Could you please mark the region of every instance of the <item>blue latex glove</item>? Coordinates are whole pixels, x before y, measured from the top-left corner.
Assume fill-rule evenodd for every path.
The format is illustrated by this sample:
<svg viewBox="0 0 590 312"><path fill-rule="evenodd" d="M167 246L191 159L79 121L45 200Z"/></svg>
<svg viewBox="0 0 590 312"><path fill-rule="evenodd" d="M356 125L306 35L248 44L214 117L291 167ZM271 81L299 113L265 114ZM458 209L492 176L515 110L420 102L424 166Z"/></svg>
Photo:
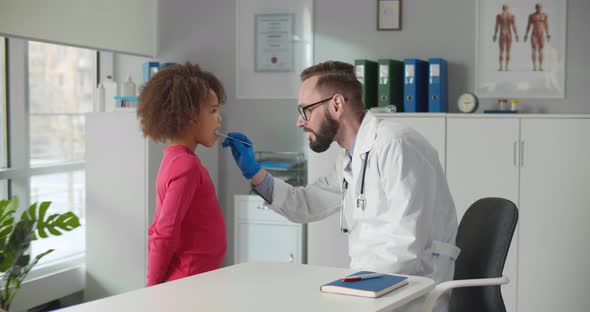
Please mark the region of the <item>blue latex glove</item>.
<svg viewBox="0 0 590 312"><path fill-rule="evenodd" d="M250 179L256 175L261 169L261 167L256 160L253 147L244 144L236 140L234 140L227 138L222 142L222 146L225 148L229 146L231 149L232 154L234 159L241 170L243 175L246 179ZM233 138L252 144L252 143L244 134L236 132L229 132L227 135Z"/></svg>

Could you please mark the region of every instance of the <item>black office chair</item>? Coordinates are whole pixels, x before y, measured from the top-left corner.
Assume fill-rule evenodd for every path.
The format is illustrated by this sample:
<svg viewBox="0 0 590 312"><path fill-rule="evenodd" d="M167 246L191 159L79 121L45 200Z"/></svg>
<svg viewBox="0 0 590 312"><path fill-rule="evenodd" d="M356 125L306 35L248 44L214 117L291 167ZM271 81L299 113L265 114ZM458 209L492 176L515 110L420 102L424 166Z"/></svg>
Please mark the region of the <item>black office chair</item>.
<svg viewBox="0 0 590 312"><path fill-rule="evenodd" d="M505 312L506 310L499 285L507 284L510 280L502 273L515 228L518 221L518 210L515 204L507 199L499 198L483 198L472 204L466 212L461 221L457 232L456 245L462 250L455 264L454 280L438 284L427 296L424 306L424 311L431 311L439 297L447 291L453 289L449 306L449 312L465 312L469 311L488 312Z"/></svg>

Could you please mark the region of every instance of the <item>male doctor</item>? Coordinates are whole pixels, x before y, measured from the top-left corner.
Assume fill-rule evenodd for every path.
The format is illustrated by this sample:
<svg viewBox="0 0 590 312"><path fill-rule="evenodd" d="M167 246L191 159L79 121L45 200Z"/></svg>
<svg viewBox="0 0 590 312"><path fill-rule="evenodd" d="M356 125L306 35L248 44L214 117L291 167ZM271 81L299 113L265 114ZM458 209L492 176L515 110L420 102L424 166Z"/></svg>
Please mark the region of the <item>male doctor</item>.
<svg viewBox="0 0 590 312"><path fill-rule="evenodd" d="M336 213L341 213L341 231L349 236L349 251L351 259L350 269L425 276L433 279L438 283L453 279L454 262L460 251L455 245L457 226L456 212L436 150L416 131L392 122L377 119L370 111L365 111L362 99L362 86L355 76L353 64L329 61L306 68L300 75L302 82L299 97L297 126L309 134L309 147L317 153L325 152L333 141L346 150L340 159L335 160L333 169L330 174L305 187L294 187L270 175L256 162L253 148L238 141L252 142L244 135L236 132L228 135L239 140L225 139L223 146L230 147L235 161L246 178L250 179L255 191L267 201L272 209L292 221L302 223L317 221ZM446 302L443 298L436 310L446 311Z"/></svg>

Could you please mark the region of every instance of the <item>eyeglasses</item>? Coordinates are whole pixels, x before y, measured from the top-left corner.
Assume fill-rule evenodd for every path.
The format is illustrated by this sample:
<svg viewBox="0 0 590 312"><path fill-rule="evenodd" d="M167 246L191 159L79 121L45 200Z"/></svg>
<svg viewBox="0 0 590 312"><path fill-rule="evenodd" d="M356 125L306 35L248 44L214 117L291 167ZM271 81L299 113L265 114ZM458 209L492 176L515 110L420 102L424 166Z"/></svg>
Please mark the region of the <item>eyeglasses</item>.
<svg viewBox="0 0 590 312"><path fill-rule="evenodd" d="M299 114L302 118L303 120L308 121L307 110L312 107L318 105L327 101L331 100L334 96L332 96L330 97L308 105L302 106L298 106L297 109Z"/></svg>

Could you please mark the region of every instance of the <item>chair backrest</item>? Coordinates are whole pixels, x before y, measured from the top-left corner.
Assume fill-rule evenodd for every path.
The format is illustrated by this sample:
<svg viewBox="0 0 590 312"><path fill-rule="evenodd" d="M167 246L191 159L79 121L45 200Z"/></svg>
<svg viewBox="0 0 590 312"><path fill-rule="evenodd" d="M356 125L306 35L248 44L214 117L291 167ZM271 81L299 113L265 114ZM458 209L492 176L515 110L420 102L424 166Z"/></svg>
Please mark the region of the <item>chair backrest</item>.
<svg viewBox="0 0 590 312"><path fill-rule="evenodd" d="M477 201L470 206L461 220L457 233L456 244L462 251L456 261L455 266L454 280L501 277L507 255L518 219L518 210L515 204L507 199L499 198L484 198ZM506 311L499 286L485 286L481 287L473 287L459 288L453 290L449 307L449 312L465 312L469 311L490 312L502 312Z"/></svg>

